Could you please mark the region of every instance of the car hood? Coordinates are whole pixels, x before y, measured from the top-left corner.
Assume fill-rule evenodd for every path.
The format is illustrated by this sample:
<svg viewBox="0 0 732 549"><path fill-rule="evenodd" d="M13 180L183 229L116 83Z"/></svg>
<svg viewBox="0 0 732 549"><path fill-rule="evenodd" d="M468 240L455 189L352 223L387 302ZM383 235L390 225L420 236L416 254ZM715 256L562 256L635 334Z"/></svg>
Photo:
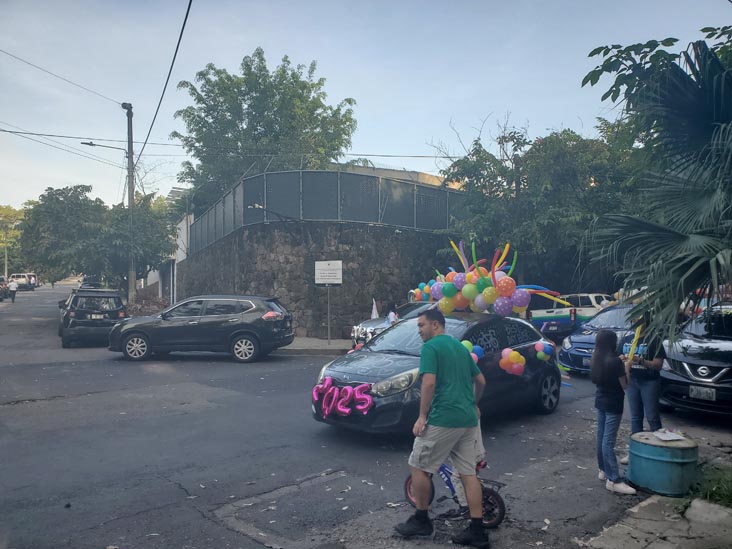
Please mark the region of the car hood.
<svg viewBox="0 0 732 549"><path fill-rule="evenodd" d="M420 357L416 356L377 352L362 350L344 356L334 361L325 371L325 375L344 381L375 383L393 376L419 367Z"/></svg>
<svg viewBox="0 0 732 549"><path fill-rule="evenodd" d="M369 319L362 322L357 326L365 329L372 328L384 327L386 322L385 318L378 318L376 319Z"/></svg>
<svg viewBox="0 0 732 549"><path fill-rule="evenodd" d="M596 336L599 330L595 328L587 327L580 327L570 336L570 340L573 345L594 347ZM632 341L633 332L625 329L613 329L618 338L618 342L625 342L629 337Z"/></svg>
<svg viewBox="0 0 732 549"><path fill-rule="evenodd" d="M152 315L148 316L143 316L126 318L120 322L123 328L128 326L132 326L151 323L159 319L161 315Z"/></svg>
<svg viewBox="0 0 732 549"><path fill-rule="evenodd" d="M690 334L682 334L682 338L676 341L673 345L669 345L667 340L665 343L668 357L676 360L711 366L732 367L732 341L719 339L709 339L697 337Z"/></svg>

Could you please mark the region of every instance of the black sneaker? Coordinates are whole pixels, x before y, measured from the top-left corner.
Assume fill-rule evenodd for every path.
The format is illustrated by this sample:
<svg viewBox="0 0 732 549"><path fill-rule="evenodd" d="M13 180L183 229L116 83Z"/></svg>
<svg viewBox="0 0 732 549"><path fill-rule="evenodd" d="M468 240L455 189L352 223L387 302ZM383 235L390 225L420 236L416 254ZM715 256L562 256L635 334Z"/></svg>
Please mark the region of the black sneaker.
<svg viewBox="0 0 732 549"><path fill-rule="evenodd" d="M414 536L430 536L433 531L433 526L431 520L427 519L426 521L421 520L412 514L406 522L399 524L395 527L396 532L404 538L408 538Z"/></svg>
<svg viewBox="0 0 732 549"><path fill-rule="evenodd" d="M465 506L460 506L457 508L453 508L442 514L439 518L444 518L448 520L459 520L468 519L470 516L469 507Z"/></svg>
<svg viewBox="0 0 732 549"><path fill-rule="evenodd" d="M490 544L488 536L484 529L476 531L469 527L461 533L451 538L453 543L461 545L466 545L478 548L489 548Z"/></svg>

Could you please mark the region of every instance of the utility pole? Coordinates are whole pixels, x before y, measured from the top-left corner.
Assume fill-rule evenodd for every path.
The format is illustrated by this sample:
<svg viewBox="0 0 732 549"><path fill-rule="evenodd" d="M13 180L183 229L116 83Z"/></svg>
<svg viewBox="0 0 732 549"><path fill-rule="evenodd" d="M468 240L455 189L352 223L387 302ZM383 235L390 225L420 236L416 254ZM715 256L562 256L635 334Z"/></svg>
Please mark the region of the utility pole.
<svg viewBox="0 0 732 549"><path fill-rule="evenodd" d="M134 170L132 120L133 115L131 103L122 103L121 106L126 111L127 117L127 128L128 146L127 153L128 187L129 236L128 234L130 250L129 254L128 273L128 304L134 304L136 295L136 272L134 263L133 242L134 229L133 220L133 208L135 197L135 187Z"/></svg>

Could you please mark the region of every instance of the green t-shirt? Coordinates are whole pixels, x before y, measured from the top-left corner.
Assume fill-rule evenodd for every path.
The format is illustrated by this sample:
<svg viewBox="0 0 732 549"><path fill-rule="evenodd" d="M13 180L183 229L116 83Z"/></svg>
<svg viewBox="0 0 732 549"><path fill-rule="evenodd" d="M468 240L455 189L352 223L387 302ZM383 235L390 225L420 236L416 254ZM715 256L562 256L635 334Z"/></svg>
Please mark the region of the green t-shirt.
<svg viewBox="0 0 732 549"><path fill-rule="evenodd" d="M421 353L419 374L436 374L436 387L427 422L430 425L451 428L474 427L478 422L474 392L473 377L479 375L480 371L467 350L457 339L441 333L424 343Z"/></svg>

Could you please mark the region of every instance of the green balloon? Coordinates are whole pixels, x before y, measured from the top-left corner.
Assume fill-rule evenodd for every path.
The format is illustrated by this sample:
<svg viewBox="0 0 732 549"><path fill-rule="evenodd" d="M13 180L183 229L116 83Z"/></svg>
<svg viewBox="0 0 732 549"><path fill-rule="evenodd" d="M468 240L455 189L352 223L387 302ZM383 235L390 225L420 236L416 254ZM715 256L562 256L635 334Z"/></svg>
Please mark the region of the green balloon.
<svg viewBox="0 0 732 549"><path fill-rule="evenodd" d="M471 342L467 340L464 340L460 343L470 352L472 352L473 348L473 344Z"/></svg>
<svg viewBox="0 0 732 549"><path fill-rule="evenodd" d="M477 289L482 293L489 285L486 278L480 278L476 284Z"/></svg>
<svg viewBox="0 0 732 549"><path fill-rule="evenodd" d="M456 295L458 291L456 287L453 283L447 283L443 284L442 289L443 296L450 297L452 297Z"/></svg>
<svg viewBox="0 0 732 549"><path fill-rule="evenodd" d="M462 289L462 295L470 301L473 301L479 293L477 286L474 284L466 284Z"/></svg>

